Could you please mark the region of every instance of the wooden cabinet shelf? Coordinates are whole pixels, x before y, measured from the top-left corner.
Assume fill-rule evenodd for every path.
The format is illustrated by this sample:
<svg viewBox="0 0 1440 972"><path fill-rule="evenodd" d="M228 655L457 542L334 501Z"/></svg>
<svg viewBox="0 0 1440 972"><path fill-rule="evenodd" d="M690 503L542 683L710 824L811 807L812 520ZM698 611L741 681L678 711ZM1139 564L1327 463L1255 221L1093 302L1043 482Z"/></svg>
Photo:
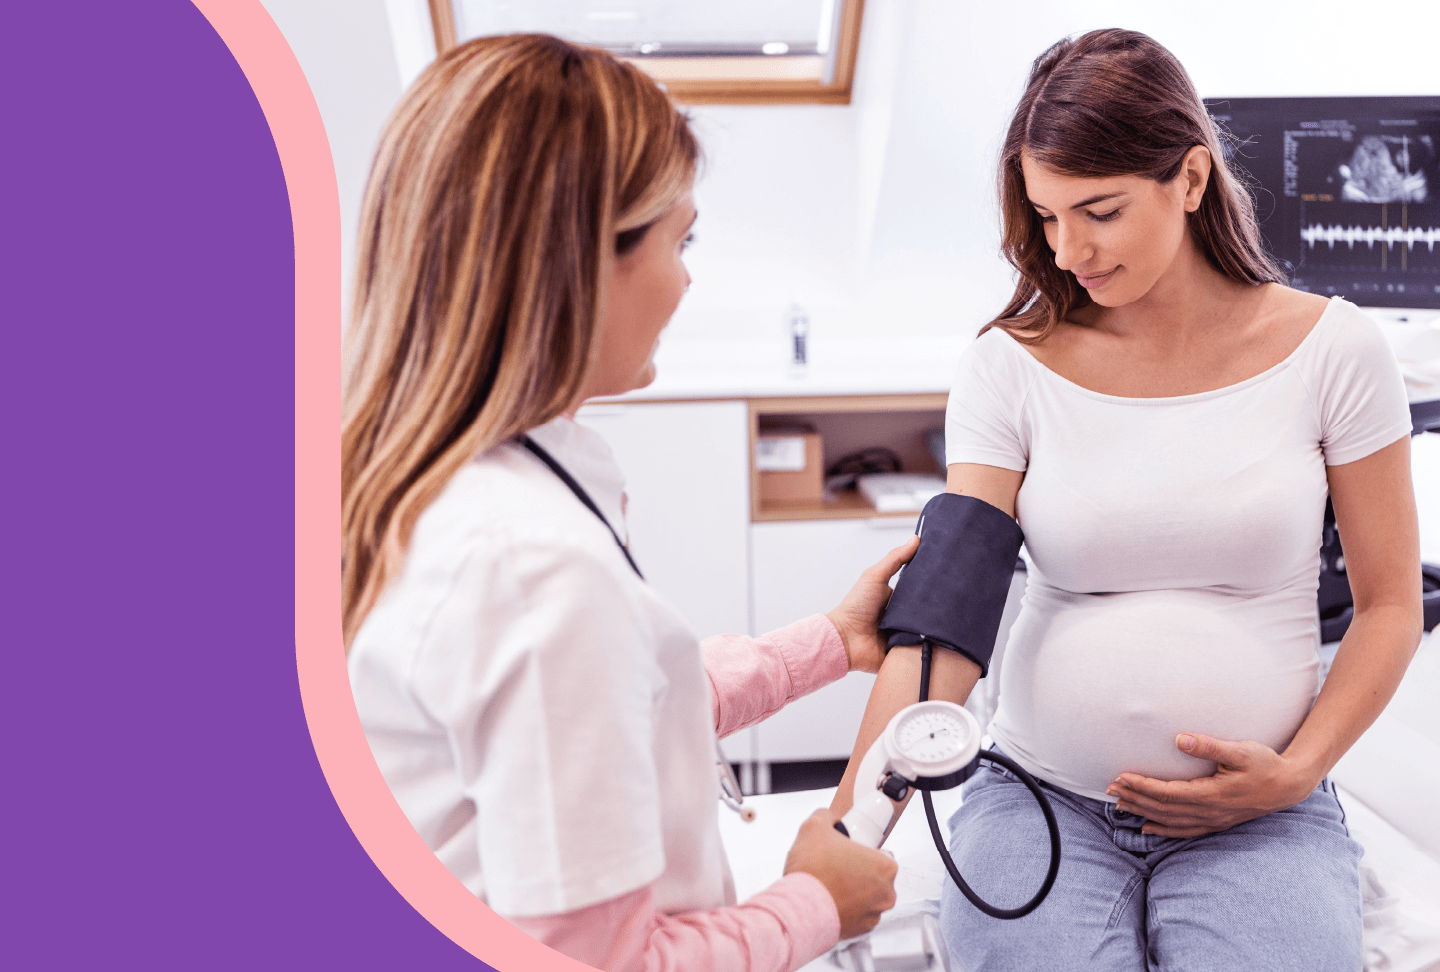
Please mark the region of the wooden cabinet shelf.
<svg viewBox="0 0 1440 972"><path fill-rule="evenodd" d="M883 513L876 510L858 492L848 491L818 503L810 503L775 501L763 504L756 503L752 515L752 522L828 519L861 519L879 517L903 517L914 518L917 514L912 511L893 513Z"/></svg>
<svg viewBox="0 0 1440 972"><path fill-rule="evenodd" d="M906 472L942 474L925 446L925 432L944 426L945 393L892 395L820 396L781 398L758 398L748 400L751 522L885 518L914 518L917 512L880 513L856 492L845 492L819 502L761 501L759 472L755 468L755 447L762 425L806 425L821 433L825 468L843 456L867 447L882 446L898 454Z"/></svg>

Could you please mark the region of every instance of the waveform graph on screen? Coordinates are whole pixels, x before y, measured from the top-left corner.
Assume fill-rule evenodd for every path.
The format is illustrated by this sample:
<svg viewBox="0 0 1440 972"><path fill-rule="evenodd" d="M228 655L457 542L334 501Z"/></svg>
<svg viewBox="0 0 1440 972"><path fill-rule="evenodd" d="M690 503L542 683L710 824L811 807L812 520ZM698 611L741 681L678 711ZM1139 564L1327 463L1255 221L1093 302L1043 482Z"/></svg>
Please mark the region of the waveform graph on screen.
<svg viewBox="0 0 1440 972"><path fill-rule="evenodd" d="M1303 277L1343 275L1382 275L1383 281L1370 281L1371 286L1383 285L1388 293L1440 295L1440 204L1385 203L1379 204L1336 202L1311 204L1304 202L1297 216L1298 254L1295 271Z"/></svg>
<svg viewBox="0 0 1440 972"><path fill-rule="evenodd" d="M1357 241L1373 251L1376 242L1381 243L1387 248L1380 251L1383 260L1389 248L1398 243L1405 245L1407 252L1418 243L1424 243L1433 254L1435 242L1440 241L1440 227L1424 227L1344 226L1331 226L1312 224L1301 229L1301 239L1313 249L1317 242L1327 243L1332 252L1337 241L1346 244L1352 252Z"/></svg>

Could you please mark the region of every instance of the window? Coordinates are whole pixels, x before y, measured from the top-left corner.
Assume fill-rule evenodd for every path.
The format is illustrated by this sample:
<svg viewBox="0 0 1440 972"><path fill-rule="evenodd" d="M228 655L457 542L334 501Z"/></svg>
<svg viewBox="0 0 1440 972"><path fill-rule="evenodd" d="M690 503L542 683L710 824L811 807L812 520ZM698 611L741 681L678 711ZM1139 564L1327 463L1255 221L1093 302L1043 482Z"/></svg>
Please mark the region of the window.
<svg viewBox="0 0 1440 972"><path fill-rule="evenodd" d="M554 34L570 41L602 47L640 67L658 80L679 103L696 104L849 103L864 0L568 0L428 0L437 49L440 53L467 39L493 34L534 31Z"/></svg>

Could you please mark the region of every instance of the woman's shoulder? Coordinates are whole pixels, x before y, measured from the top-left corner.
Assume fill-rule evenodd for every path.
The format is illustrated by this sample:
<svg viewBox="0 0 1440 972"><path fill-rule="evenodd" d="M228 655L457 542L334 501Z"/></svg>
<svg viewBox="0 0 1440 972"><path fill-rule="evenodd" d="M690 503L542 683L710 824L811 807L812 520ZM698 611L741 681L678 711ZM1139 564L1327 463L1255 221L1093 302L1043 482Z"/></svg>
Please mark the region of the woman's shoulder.
<svg viewBox="0 0 1440 972"><path fill-rule="evenodd" d="M1389 343L1378 323L1363 309L1341 296L1325 297L1286 289L1290 294L1307 300L1290 299L1296 314L1313 323L1300 341L1295 354L1297 364L1306 369L1332 370L1338 367L1348 368L1359 363L1387 362L1394 358Z"/></svg>
<svg viewBox="0 0 1440 972"><path fill-rule="evenodd" d="M962 352L950 393L951 408L961 407L998 409L1009 415L1028 396L1029 390L1043 368L1015 336L998 326L993 326L983 332Z"/></svg>
<svg viewBox="0 0 1440 972"><path fill-rule="evenodd" d="M1326 460L1329 465L1343 464L1365 456L1411 431L1406 387L1393 349L1380 325L1367 312L1339 296L1330 299L1314 328L1292 358L1298 376L1312 396L1321 423Z"/></svg>
<svg viewBox="0 0 1440 972"><path fill-rule="evenodd" d="M415 546L451 551L451 557L473 555L481 550L497 556L510 556L516 548L551 551L563 558L606 560L616 542L597 516L578 502L561 480L538 464L520 445L506 442L491 449L461 467L416 524Z"/></svg>
<svg viewBox="0 0 1440 972"><path fill-rule="evenodd" d="M498 631L535 608L535 598L543 593L548 611L576 610L595 600L628 605L635 586L628 564L606 528L560 484L560 494L545 477L528 475L525 457L501 445L462 467L417 521L400 570L367 622L400 619L411 630L408 642L418 649L431 618L447 613L457 620L445 630L470 630L482 619L487 630Z"/></svg>
<svg viewBox="0 0 1440 972"><path fill-rule="evenodd" d="M1306 333L1323 318L1337 299L1299 290L1279 283L1268 283L1260 285L1259 309L1269 325L1295 333L1298 338L1303 338Z"/></svg>
<svg viewBox="0 0 1440 972"><path fill-rule="evenodd" d="M999 325L990 325L979 334L961 354L960 371L961 376L990 376L1009 379L1033 372L1041 366L1015 335Z"/></svg>

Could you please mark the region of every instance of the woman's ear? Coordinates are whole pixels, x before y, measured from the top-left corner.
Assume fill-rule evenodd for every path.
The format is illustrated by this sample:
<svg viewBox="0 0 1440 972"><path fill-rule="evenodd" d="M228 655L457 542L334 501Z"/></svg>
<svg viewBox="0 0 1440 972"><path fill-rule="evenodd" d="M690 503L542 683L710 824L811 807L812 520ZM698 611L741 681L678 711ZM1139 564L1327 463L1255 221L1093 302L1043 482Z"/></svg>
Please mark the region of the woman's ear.
<svg viewBox="0 0 1440 972"><path fill-rule="evenodd" d="M1195 212L1198 208L1205 192L1211 172L1212 158L1208 148L1202 145L1197 145L1188 150L1182 162L1180 174L1185 187L1184 208L1186 212Z"/></svg>

